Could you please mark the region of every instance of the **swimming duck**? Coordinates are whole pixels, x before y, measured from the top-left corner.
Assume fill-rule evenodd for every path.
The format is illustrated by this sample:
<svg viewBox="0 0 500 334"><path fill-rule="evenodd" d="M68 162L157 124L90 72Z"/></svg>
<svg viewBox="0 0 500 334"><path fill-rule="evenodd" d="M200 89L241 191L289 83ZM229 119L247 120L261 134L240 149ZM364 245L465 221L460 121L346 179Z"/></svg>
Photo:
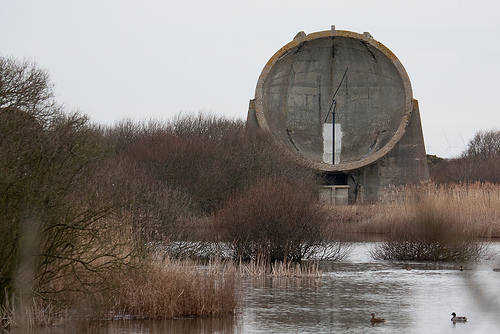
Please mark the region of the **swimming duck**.
<svg viewBox="0 0 500 334"><path fill-rule="evenodd" d="M370 321L372 324L385 322L385 319L381 318L376 318L374 313L371 313L372 319L371 317Z"/></svg>
<svg viewBox="0 0 500 334"><path fill-rule="evenodd" d="M452 315L451 321L456 322L466 322L467 320L468 319L464 316L459 316L457 317L455 312L454 312L450 315Z"/></svg>

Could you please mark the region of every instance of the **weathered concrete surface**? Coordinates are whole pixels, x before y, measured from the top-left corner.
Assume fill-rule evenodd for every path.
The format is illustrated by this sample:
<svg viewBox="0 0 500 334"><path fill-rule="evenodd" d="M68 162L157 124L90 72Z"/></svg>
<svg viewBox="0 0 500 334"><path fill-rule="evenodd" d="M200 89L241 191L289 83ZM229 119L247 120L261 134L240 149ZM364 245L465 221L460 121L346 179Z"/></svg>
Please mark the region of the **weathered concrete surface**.
<svg viewBox="0 0 500 334"><path fill-rule="evenodd" d="M366 200L375 200L383 198L390 186L401 186L411 184L418 184L429 180L429 175L418 104L417 100L413 100L413 110L411 118L404 134L401 139L389 153L374 163L351 172L348 178L348 183L352 189L349 193L349 202L352 203L356 202L360 203Z"/></svg>
<svg viewBox="0 0 500 334"><path fill-rule="evenodd" d="M283 144L303 162L328 176L331 183L349 185L349 198L351 202L380 197L389 184L399 185L428 179L428 175L418 105L413 99L410 80L402 64L392 52L368 33L361 34L333 29L307 35L301 32L289 43L280 49L266 64L258 80L255 97L250 103L248 121L272 133L277 140ZM332 129L333 133L327 133L325 129Z"/></svg>

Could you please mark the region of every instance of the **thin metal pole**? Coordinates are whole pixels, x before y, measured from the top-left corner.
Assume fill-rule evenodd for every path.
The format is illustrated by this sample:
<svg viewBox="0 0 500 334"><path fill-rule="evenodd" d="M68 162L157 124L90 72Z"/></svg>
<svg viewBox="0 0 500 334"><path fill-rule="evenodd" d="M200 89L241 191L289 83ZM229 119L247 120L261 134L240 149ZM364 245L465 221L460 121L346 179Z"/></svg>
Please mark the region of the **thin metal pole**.
<svg viewBox="0 0 500 334"><path fill-rule="evenodd" d="M341 86L346 76L346 74L348 70L348 68L347 67L340 82L335 92L332 97L332 102L329 110L326 116L324 123L326 123L330 112L332 113L332 163L334 166L335 162L335 116L336 102L335 97Z"/></svg>

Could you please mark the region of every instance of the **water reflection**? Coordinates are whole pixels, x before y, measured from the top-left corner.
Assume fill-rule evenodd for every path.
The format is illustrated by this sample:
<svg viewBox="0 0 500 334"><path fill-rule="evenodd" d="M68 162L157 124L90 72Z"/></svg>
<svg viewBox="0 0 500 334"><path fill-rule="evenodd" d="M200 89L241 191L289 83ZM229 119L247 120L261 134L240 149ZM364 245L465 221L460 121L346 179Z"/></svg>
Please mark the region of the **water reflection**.
<svg viewBox="0 0 500 334"><path fill-rule="evenodd" d="M492 261L464 265L464 271L459 270L461 264L405 263L374 261L367 254L371 244L361 243L355 245L353 253L348 261L343 263L323 263L324 277L316 280L310 279L297 283L292 279L276 279L252 280L245 282L245 305L240 328L242 333L262 333L266 332L281 333L374 333L483 333L496 332L500 326L500 320L492 315L499 312L499 302L496 298L500 293L500 274L492 270L496 262ZM470 320L465 324L453 324L450 320L452 311L466 314ZM387 319L386 323L371 326L369 320L371 312Z"/></svg>
<svg viewBox="0 0 500 334"><path fill-rule="evenodd" d="M243 332L308 332L313 333L336 332L367 332L371 326L369 320L371 311L388 318L392 309L397 307L400 318L407 319L410 312L407 298L412 294L411 285L407 281L399 279L398 275L394 275L395 270L380 263L350 263L345 265L332 263L322 269L327 271L322 279L277 279L267 278L261 282L249 281L244 290L248 292L246 298L249 306L244 308L243 324ZM398 328L403 329L402 322Z"/></svg>
<svg viewBox="0 0 500 334"><path fill-rule="evenodd" d="M179 333L187 333L200 334L213 333L228 334L235 333L237 328L236 322L236 318L230 317L216 319L200 318L172 319L172 320L131 320L106 321L78 322L71 322L63 326L52 327L48 328L39 328L28 331L27 329L19 328L8 333L16 334L26 333L41 334L61 334L66 333L99 334L140 334Z"/></svg>
<svg viewBox="0 0 500 334"><path fill-rule="evenodd" d="M500 256L496 254L496 259L475 264L440 264L375 261L370 258L369 251L374 242L353 243L353 251L350 257L342 263L328 262L320 264L324 274L322 278L249 278L243 280L242 308L235 318L211 319L180 319L165 321L115 321L84 323L74 323L67 326L33 331L46 334L74 332L79 333L201 333L401 333L496 333L500 327L499 307L500 283L500 272L494 272L492 268L500 268ZM453 324L450 320L452 312L467 316L469 322ZM369 320L371 312L386 319L386 323L371 325ZM500 251L500 243L495 243L493 248ZM460 265L464 265L464 271L459 270Z"/></svg>

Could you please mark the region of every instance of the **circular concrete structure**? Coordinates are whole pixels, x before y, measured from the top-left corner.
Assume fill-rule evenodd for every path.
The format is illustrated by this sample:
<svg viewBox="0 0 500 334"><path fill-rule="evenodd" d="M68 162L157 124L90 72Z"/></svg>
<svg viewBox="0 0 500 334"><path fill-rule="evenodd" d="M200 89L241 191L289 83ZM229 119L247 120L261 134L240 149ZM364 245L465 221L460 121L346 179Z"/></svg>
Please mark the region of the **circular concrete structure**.
<svg viewBox="0 0 500 334"><path fill-rule="evenodd" d="M258 80L255 97L255 116L260 127L269 131L292 152L314 168L323 171L349 171L372 164L388 153L400 140L410 119L412 110L412 92L409 78L402 64L392 52L368 33L361 34L333 29L306 35L301 32L289 43L283 47L268 61Z"/></svg>

